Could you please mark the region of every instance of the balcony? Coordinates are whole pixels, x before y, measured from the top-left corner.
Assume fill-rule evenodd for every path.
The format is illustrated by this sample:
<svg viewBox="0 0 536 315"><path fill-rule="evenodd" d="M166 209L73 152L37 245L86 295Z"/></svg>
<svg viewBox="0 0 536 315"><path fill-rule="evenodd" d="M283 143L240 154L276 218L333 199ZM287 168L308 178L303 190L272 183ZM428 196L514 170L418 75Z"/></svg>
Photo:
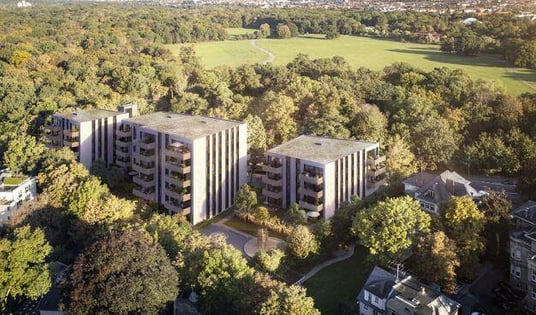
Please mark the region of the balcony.
<svg viewBox="0 0 536 315"><path fill-rule="evenodd" d="M191 209L190 210L190 206L188 206L182 207L180 203L173 201L169 200L171 201L165 201L163 204L165 208L172 212L177 213L181 213L185 215L189 214Z"/></svg>
<svg viewBox="0 0 536 315"><path fill-rule="evenodd" d="M64 142L64 146L72 148L79 147L79 140L74 138L66 138L68 139L64 139L63 144Z"/></svg>
<svg viewBox="0 0 536 315"><path fill-rule="evenodd" d="M143 151L139 150L141 151L135 154L136 159L147 163L152 162L154 162L156 158L155 156L155 152L154 150L150 151Z"/></svg>
<svg viewBox="0 0 536 315"><path fill-rule="evenodd" d="M153 150L156 148L156 144L154 139L143 139L145 140L140 140L136 141L136 144L142 149L149 150Z"/></svg>
<svg viewBox="0 0 536 315"><path fill-rule="evenodd" d="M141 176L134 176L133 178L133 182L139 185L144 188L154 187L155 186L155 182L154 178Z"/></svg>
<svg viewBox="0 0 536 315"><path fill-rule="evenodd" d="M368 165L371 166L376 166L386 161L386 157L385 155L383 156L369 157L368 160Z"/></svg>
<svg viewBox="0 0 536 315"><path fill-rule="evenodd" d="M166 161L165 166L168 170L180 173L181 174L186 174L191 172L191 166L190 166L183 164L179 164L174 162Z"/></svg>
<svg viewBox="0 0 536 315"><path fill-rule="evenodd" d="M272 165L264 165L263 168L266 173L268 173L276 175L281 175L282 173L282 165L277 166L276 164Z"/></svg>
<svg viewBox="0 0 536 315"><path fill-rule="evenodd" d="M166 175L165 177L165 181L169 184L174 185L180 188L185 188L190 187L191 183L192 182L188 179L182 179L178 177L169 175Z"/></svg>
<svg viewBox="0 0 536 315"><path fill-rule="evenodd" d="M129 126L122 126L116 130L116 134L118 138L125 137L130 137L131 135L131 130Z"/></svg>
<svg viewBox="0 0 536 315"><path fill-rule="evenodd" d="M155 167L154 165L150 165L138 163L139 164L133 164L132 166L133 170L134 170L142 174L148 175L152 175L154 173Z"/></svg>
<svg viewBox="0 0 536 315"><path fill-rule="evenodd" d="M300 200L299 203L300 208L310 211L312 211L321 212L323 209L323 204L316 205L311 203L305 202L307 201Z"/></svg>
<svg viewBox="0 0 536 315"><path fill-rule="evenodd" d="M45 134L46 138L50 140L52 142L58 142L61 138L61 137L60 133L54 132L49 133Z"/></svg>
<svg viewBox="0 0 536 315"><path fill-rule="evenodd" d="M305 181L303 182L313 184L315 185L319 185L323 184L323 176L321 175L316 175L309 173L306 172L301 174L300 175L299 177L300 181Z"/></svg>
<svg viewBox="0 0 536 315"><path fill-rule="evenodd" d="M149 191L151 190L146 191L139 189L135 188L134 190L133 188L133 194L138 197L149 201L154 201L155 197L154 191Z"/></svg>
<svg viewBox="0 0 536 315"><path fill-rule="evenodd" d="M366 190L365 195L367 196L371 194L377 190L382 186L386 184L387 180L385 177L384 179L373 181L375 182L367 181L366 188Z"/></svg>
<svg viewBox="0 0 536 315"><path fill-rule="evenodd" d="M323 190L317 191L313 190L309 188L304 188L300 187L297 192L301 195L312 197L318 199L322 198L323 196Z"/></svg>
<svg viewBox="0 0 536 315"><path fill-rule="evenodd" d="M130 153L128 149L126 150L125 151L122 147L121 149L117 148L115 152L116 156L120 157L124 157L126 158L130 157Z"/></svg>
<svg viewBox="0 0 536 315"><path fill-rule="evenodd" d="M372 169L368 169L367 172L367 176L376 178L377 177L381 175L385 174L386 170L385 166L380 168Z"/></svg>
<svg viewBox="0 0 536 315"><path fill-rule="evenodd" d="M116 146L120 147L127 148L129 147L131 142L130 138L120 138L115 141L116 145Z"/></svg>
<svg viewBox="0 0 536 315"><path fill-rule="evenodd" d="M171 144L167 146L166 151L166 156L178 159L179 160L187 160L191 159L191 153L189 149L183 146L181 146L177 145Z"/></svg>
<svg viewBox="0 0 536 315"><path fill-rule="evenodd" d="M272 179L267 176L263 176L263 182L271 186L278 187L282 186L282 180L280 179Z"/></svg>
<svg viewBox="0 0 536 315"><path fill-rule="evenodd" d="M262 190L262 194L267 197L274 199L281 199L282 197L282 193L281 191L277 192L271 191L265 188Z"/></svg>
<svg viewBox="0 0 536 315"><path fill-rule="evenodd" d="M52 134L53 133L59 134L59 130L60 131L63 129L58 125L53 124L49 124L45 126L47 127L46 128L50 130Z"/></svg>
<svg viewBox="0 0 536 315"><path fill-rule="evenodd" d="M63 135L66 137L79 137L80 132L79 131L78 129L74 128L72 129L64 129L63 131Z"/></svg>
<svg viewBox="0 0 536 315"><path fill-rule="evenodd" d="M116 159L115 164L120 167L122 168L126 168L130 167L131 163L130 160L124 160Z"/></svg>

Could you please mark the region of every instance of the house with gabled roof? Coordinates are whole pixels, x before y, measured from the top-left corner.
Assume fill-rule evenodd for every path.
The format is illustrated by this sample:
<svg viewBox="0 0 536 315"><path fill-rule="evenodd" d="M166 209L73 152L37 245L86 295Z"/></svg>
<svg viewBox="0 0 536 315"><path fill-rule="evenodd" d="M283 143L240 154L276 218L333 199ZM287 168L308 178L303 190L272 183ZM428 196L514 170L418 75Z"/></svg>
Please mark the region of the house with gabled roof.
<svg viewBox="0 0 536 315"><path fill-rule="evenodd" d="M405 314L422 315L456 315L462 305L442 294L439 291L424 285L412 276L397 276L379 267L375 267L369 276L364 285L357 298L357 302L359 306L359 314L364 315L401 315Z"/></svg>
<svg viewBox="0 0 536 315"><path fill-rule="evenodd" d="M403 181L405 192L419 202L423 210L433 214L438 214L440 204L448 201L454 196L470 196L473 198L479 198L486 192L481 192L472 187L470 182L456 172L447 170L438 175L422 172L415 174Z"/></svg>

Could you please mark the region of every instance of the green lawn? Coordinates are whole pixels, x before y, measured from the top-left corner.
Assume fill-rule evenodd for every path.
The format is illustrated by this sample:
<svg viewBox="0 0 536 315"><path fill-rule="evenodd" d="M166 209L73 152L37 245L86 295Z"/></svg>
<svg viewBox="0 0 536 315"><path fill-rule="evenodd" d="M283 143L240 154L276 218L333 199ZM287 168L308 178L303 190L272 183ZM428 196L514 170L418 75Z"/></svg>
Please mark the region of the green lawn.
<svg viewBox="0 0 536 315"><path fill-rule="evenodd" d="M455 69L459 68L465 71L474 79L480 79L495 80L510 93L516 95L527 91L536 92L536 70L518 69L510 72L504 61L494 56L464 57L442 53L437 45L431 45L408 43L352 36L345 36L332 40L326 40L318 35L309 35L286 40L270 39L263 39L257 40L257 46L270 50L276 57L274 63L280 65L288 64L298 53L304 53L313 58L341 56L354 68L363 66L377 71L395 62L407 62L421 69L429 71L436 67L444 66ZM254 48L250 40L213 42L193 44L202 62L206 67L210 68L220 65L227 65L235 67L241 64L252 64L267 59L267 54ZM180 45L168 45L171 49L176 51Z"/></svg>
<svg viewBox="0 0 536 315"><path fill-rule="evenodd" d="M246 34L253 33L258 30L254 29L242 28L227 28L226 30L229 35L232 36L241 35Z"/></svg>
<svg viewBox="0 0 536 315"><path fill-rule="evenodd" d="M315 301L315 306L320 310L323 315L330 314L353 314L356 307L356 298L360 290L373 267L367 261L368 253L367 249L361 246L357 246L354 255L348 259L330 266L322 270L303 284L307 289L307 295L313 297Z"/></svg>
<svg viewBox="0 0 536 315"><path fill-rule="evenodd" d="M255 225L244 221L236 216L235 216L230 219L224 223L224 224L237 230L250 235L254 237L258 237L258 226ZM278 238L282 240L286 240L286 236L282 234L274 232L275 231L268 231L269 236L272 237Z"/></svg>

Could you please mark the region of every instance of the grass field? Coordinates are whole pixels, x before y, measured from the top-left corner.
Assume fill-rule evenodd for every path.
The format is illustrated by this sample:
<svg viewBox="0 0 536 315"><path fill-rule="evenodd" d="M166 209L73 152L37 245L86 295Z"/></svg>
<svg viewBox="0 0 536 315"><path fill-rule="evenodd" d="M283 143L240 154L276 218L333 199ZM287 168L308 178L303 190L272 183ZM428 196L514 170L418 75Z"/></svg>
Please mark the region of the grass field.
<svg viewBox="0 0 536 315"><path fill-rule="evenodd" d="M442 53L437 45L414 44L352 36L343 36L334 40L326 40L318 35L310 35L286 40L268 39L257 40L257 45L272 52L276 57L274 63L280 65L288 64L298 53L308 54L311 58L342 56L352 67L357 68L362 66L375 70L379 70L386 66L396 62L406 62L424 70L429 71L436 67L444 66L454 69L459 68L465 71L474 79L495 80L510 93L516 95L525 92L536 92L536 71L524 69L509 69L503 60L494 56L464 57ZM232 41L200 43L194 45L195 49L203 64L209 68L224 65L235 67L241 64L251 64L267 60L267 54L255 48L249 39L239 41ZM252 30L236 29L229 33L250 32ZM181 45L168 45L172 51L177 51Z"/></svg>
<svg viewBox="0 0 536 315"><path fill-rule="evenodd" d="M373 267L368 263L366 259L369 255L367 249L361 246L357 246L354 255L348 259L330 266L321 271L304 283L304 285L307 289L307 295L312 297L315 301L315 306L320 310L323 315L353 314L356 306L356 298L360 290Z"/></svg>

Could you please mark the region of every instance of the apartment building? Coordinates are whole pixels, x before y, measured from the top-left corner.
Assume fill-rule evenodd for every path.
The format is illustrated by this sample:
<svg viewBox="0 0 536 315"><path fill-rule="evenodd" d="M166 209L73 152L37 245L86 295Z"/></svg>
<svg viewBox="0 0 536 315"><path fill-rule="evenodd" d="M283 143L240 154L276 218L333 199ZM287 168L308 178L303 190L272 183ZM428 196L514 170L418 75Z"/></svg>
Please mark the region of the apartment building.
<svg viewBox="0 0 536 315"><path fill-rule="evenodd" d="M510 283L513 288L523 291L527 293L523 301L527 309L536 314L536 202L532 201L528 201L512 212L512 222L515 226L515 231L510 234Z"/></svg>
<svg viewBox="0 0 536 315"><path fill-rule="evenodd" d="M123 111L128 107L120 107L120 111L114 111L98 109L94 109L79 111L72 111L54 114L52 118L52 122L48 127L49 131L46 136L49 140L48 147L55 148L68 147L73 151L79 162L89 169L95 161L100 160L105 162L107 166L111 165L114 161L115 157L115 149L114 140L116 136L116 131L122 120L130 117L129 112Z"/></svg>
<svg viewBox="0 0 536 315"><path fill-rule="evenodd" d="M21 206L24 201L33 199L36 195L36 183L35 178L26 176L13 176L8 169L0 170L0 224L8 221L13 213Z"/></svg>
<svg viewBox="0 0 536 315"><path fill-rule="evenodd" d="M302 135L286 143L280 145L268 151L264 168L266 174L263 178L264 187L263 194L266 202L285 208L294 203L298 203L301 208L307 210L309 216L321 216L326 219L332 217L336 209L344 202L350 200L353 195L363 198L373 192L384 183L385 168L383 164L385 157L380 155L378 143Z"/></svg>
<svg viewBox="0 0 536 315"><path fill-rule="evenodd" d="M411 276L398 276L379 267L375 267L367 279L357 298L360 315L404 315L409 314L436 315L458 315L461 307L459 303L447 297L436 290L421 283L415 278Z"/></svg>
<svg viewBox="0 0 536 315"><path fill-rule="evenodd" d="M214 216L233 205L236 191L247 181L247 125L241 122L205 117L163 112L156 112L151 114L125 119L117 126L116 153L115 164L131 171L136 188L132 192L140 198L160 204L171 213L182 213L189 216L194 225Z"/></svg>

